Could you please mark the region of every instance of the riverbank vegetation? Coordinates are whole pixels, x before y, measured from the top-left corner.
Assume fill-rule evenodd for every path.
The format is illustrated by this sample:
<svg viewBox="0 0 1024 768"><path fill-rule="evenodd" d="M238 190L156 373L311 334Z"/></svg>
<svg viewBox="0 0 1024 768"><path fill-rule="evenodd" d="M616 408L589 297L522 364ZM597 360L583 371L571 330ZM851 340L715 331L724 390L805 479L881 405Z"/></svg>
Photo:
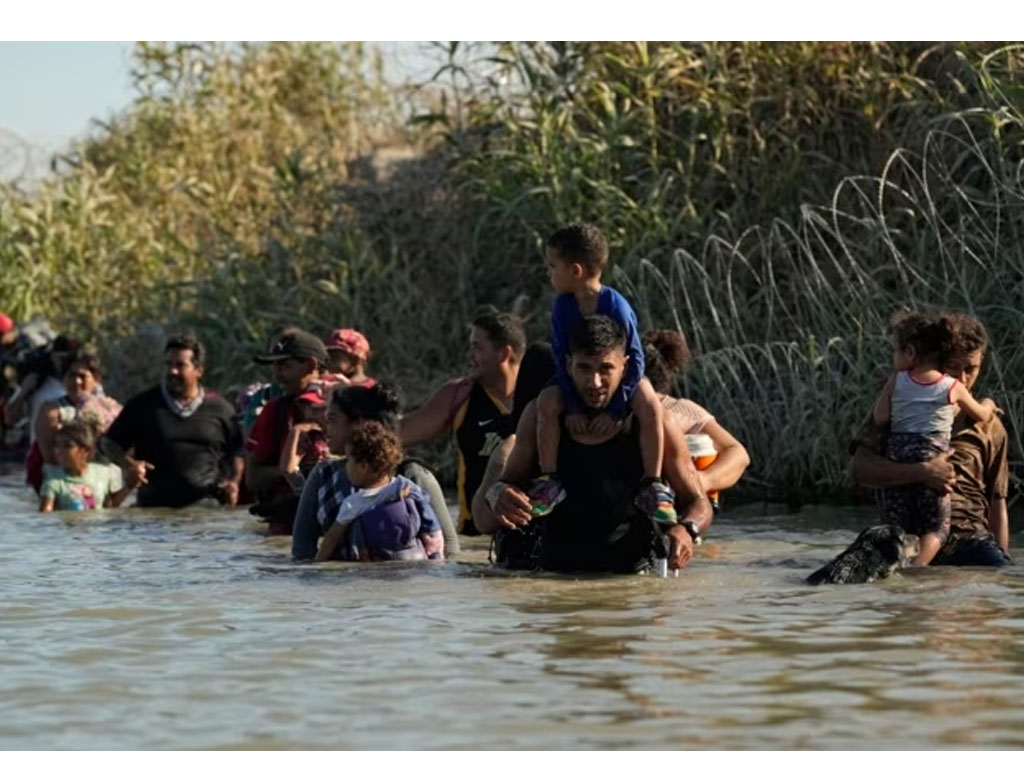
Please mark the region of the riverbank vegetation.
<svg viewBox="0 0 1024 768"><path fill-rule="evenodd" d="M993 343L980 387L1005 407L1015 475L1021 467L1024 266L1021 161L1024 47L987 44L583 44L496 44L443 47L436 78L413 89L388 84L372 51L357 44L139 45L132 66L137 98L129 109L55 162L56 175L30 194L10 185L0 191L0 307L16 317L43 312L60 328L96 342L121 376L111 384L129 391L153 376L154 340L169 328L194 326L212 346L211 382L224 390L261 374L250 361L271 329L292 321L321 333L354 324L372 339L374 373L400 380L413 402L464 367L465 323L486 302L525 313L534 337L546 336L550 297L541 262L542 238L561 222L583 219L600 223L612 243L614 268L607 279L630 296L645 326L679 326L698 354L679 387L704 404L749 447L753 460L747 490L797 501L834 494L846 485L846 441L882 383L888 361L885 320L899 306L960 308L977 314L989 328Z"/></svg>

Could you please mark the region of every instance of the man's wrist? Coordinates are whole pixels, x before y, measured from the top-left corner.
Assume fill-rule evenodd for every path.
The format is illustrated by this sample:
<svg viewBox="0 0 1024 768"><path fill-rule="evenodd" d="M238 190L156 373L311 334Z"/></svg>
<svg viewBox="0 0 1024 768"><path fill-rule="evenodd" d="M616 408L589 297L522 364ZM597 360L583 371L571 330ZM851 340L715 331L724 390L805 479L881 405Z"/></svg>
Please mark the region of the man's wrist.
<svg viewBox="0 0 1024 768"><path fill-rule="evenodd" d="M691 519L687 519L679 522L678 524L687 534L690 538L694 546L699 546L702 542L702 528L697 522Z"/></svg>
<svg viewBox="0 0 1024 768"><path fill-rule="evenodd" d="M501 481L497 481L489 488L485 494L485 501L489 508L494 512L499 498L506 488L512 487L508 483Z"/></svg>

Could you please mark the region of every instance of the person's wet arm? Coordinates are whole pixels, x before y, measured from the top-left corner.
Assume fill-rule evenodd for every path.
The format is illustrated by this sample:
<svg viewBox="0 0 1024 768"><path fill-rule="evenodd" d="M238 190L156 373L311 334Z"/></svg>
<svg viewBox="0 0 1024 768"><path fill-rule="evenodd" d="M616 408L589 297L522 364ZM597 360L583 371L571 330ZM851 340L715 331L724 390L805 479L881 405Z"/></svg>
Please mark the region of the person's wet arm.
<svg viewBox="0 0 1024 768"><path fill-rule="evenodd" d="M713 510L704 493L701 482L685 444L685 436L673 419L665 423L665 454L663 469L666 479L676 494L676 508L679 513L679 524L671 526L666 532L669 544L668 568L678 569L685 567L691 559L695 543L689 532L681 523L689 521L697 525L702 532L710 528L713 520Z"/></svg>
<svg viewBox="0 0 1024 768"><path fill-rule="evenodd" d="M483 534L492 533L497 527L497 522L491 509L486 499L487 492L503 475L517 438L513 435L505 439L492 453L488 460L483 477L472 500L471 511L474 524L478 531Z"/></svg>
<svg viewBox="0 0 1024 768"><path fill-rule="evenodd" d="M949 460L954 451L944 452L933 458L924 462L906 464L892 461L872 451L863 445L858 445L851 462L851 473L856 483L874 488L883 488L918 483L922 483L941 493L950 493L955 485L955 470Z"/></svg>
<svg viewBox="0 0 1024 768"><path fill-rule="evenodd" d="M489 491L487 498L492 501L492 515L480 520L493 532L497 527L514 528L528 525L532 518L532 506L528 498L521 488L529 479L537 460L536 426L537 420L536 401L532 401L524 410L517 427L515 442L501 478Z"/></svg>
<svg viewBox="0 0 1024 768"><path fill-rule="evenodd" d="M705 491L721 491L732 487L739 481L750 462L749 455L743 445L727 430L715 421L711 421L704 425L703 430L713 441L718 455L714 462L708 467L697 472Z"/></svg>
<svg viewBox="0 0 1024 768"><path fill-rule="evenodd" d="M317 546L322 530L317 515L319 507L319 491L323 481L322 474L327 463L322 463L313 470L303 487L293 525L291 552L293 560L306 561L316 558Z"/></svg>
<svg viewBox="0 0 1024 768"><path fill-rule="evenodd" d="M324 536L320 544L316 557L316 562L322 562L330 559L341 541L348 527L348 524L335 522Z"/></svg>
<svg viewBox="0 0 1024 768"><path fill-rule="evenodd" d="M460 553L460 544L456 528L444 497L443 492L434 474L417 462L412 462L404 469L403 474L421 488L428 496L435 515L440 525L444 541L445 556L450 557Z"/></svg>
<svg viewBox="0 0 1024 768"><path fill-rule="evenodd" d="M996 542L1004 552L1009 552L1009 530L1006 498L992 498L989 505L988 518L989 528Z"/></svg>
<svg viewBox="0 0 1024 768"><path fill-rule="evenodd" d="M414 446L434 439L444 434L451 423L453 415L461 404L460 398L461 390L466 391L461 400L468 396L469 391L458 379L447 383L439 389L419 408L413 412L402 417L399 426L399 436L404 446Z"/></svg>

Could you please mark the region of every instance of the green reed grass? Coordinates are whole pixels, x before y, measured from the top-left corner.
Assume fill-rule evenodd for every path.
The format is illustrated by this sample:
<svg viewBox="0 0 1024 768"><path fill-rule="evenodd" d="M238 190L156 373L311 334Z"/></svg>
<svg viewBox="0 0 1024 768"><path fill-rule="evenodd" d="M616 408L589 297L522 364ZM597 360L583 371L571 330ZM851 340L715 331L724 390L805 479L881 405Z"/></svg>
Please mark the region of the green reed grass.
<svg viewBox="0 0 1024 768"><path fill-rule="evenodd" d="M578 218L598 222L613 242L612 281L632 298L644 327L679 326L700 354L680 384L751 448L751 488L795 500L834 492L847 484L845 442L883 378L889 353L883 335L887 316L900 305L957 307L977 313L991 328L992 351L983 384L1007 409L1014 442L1013 468L1021 467L1021 300L1024 296L1021 205L1021 47L969 44L497 43L481 48L450 45L439 77L412 92L388 88L372 53L357 44L139 45L132 70L138 96L131 107L56 162L58 174L31 194L9 185L0 191L0 307L19 318L45 312L57 327L100 345L114 374L108 386L122 397L154 378L163 336L181 325L195 327L212 348L209 382L223 391L268 374L251 363L272 328L294 322L321 334L344 324L362 328L374 343L373 373L400 381L414 403L464 367L466 324L481 303L515 308L528 316L532 336L546 336L550 299L541 263L542 240L556 226ZM373 163L375 149L412 147L413 156L382 169Z"/></svg>

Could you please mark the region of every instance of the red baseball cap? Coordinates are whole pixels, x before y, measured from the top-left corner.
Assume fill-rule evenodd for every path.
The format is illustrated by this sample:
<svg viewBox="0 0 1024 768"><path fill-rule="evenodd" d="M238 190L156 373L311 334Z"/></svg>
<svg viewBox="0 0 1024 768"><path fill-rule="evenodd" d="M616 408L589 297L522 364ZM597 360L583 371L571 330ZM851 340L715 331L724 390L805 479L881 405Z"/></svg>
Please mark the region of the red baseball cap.
<svg viewBox="0 0 1024 768"><path fill-rule="evenodd" d="M322 387L319 382L314 382L304 391L300 395L296 397L296 401L302 401L309 402L315 405L322 405L326 404L323 394Z"/></svg>
<svg viewBox="0 0 1024 768"><path fill-rule="evenodd" d="M7 314L0 312L0 334L4 334L14 329L15 325L12 319Z"/></svg>
<svg viewBox="0 0 1024 768"><path fill-rule="evenodd" d="M369 342L363 334L353 329L338 329L332 333L326 345L327 350L338 349L346 352L364 361L368 359L370 352Z"/></svg>

